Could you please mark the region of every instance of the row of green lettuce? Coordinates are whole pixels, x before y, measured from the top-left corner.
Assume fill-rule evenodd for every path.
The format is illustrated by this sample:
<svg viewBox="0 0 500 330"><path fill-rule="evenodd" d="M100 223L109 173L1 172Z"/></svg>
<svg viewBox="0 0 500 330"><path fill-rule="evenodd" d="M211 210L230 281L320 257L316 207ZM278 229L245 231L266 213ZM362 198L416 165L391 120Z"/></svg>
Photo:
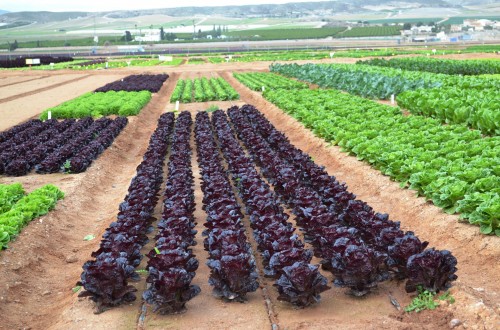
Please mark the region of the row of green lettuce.
<svg viewBox="0 0 500 330"><path fill-rule="evenodd" d="M367 65L393 68L412 71L421 71L454 75L471 75L494 74L500 74L500 61L496 60L456 60L425 57L405 57L403 58L393 58L388 60L381 58L375 58L370 60L358 61L357 64L362 65Z"/></svg>
<svg viewBox="0 0 500 330"><path fill-rule="evenodd" d="M468 125L470 127L480 129L483 134L496 135L500 126L498 103L498 90L500 90L500 79L496 79L489 76L469 76L451 75L414 71L364 65L355 65L333 64L327 65L307 64L303 65L291 64L272 64L269 69L273 72L319 85L320 87L337 89L367 98L380 99L388 99L393 95L397 96L398 104L415 114L425 115L437 118L443 122Z"/></svg>
<svg viewBox="0 0 500 330"><path fill-rule="evenodd" d="M305 83L290 79L284 77L276 74L263 73L255 72L249 73L233 73L233 76L239 81L251 89L255 91L262 91L263 87L266 89L300 89L309 88L309 86Z"/></svg>
<svg viewBox="0 0 500 330"><path fill-rule="evenodd" d="M313 60L336 58L360 58L378 56L391 56L415 54L426 55L435 55L430 49L421 47L412 47L410 48L390 48L368 49L335 50L319 51L295 51L291 50L285 51L281 51L247 52L239 54L231 53L231 62L278 61ZM500 51L500 45L478 45L474 46L470 46L465 49L453 49L436 47L436 55L468 53L488 53ZM224 53L219 56L211 56L207 58L210 63L222 63L227 61L224 55L230 54Z"/></svg>
<svg viewBox="0 0 500 330"><path fill-rule="evenodd" d="M237 100L240 96L229 83L220 77L214 77L210 78L202 77L201 78L189 79L179 79L173 92L170 99L170 102L174 102L178 101L182 103L217 101Z"/></svg>
<svg viewBox="0 0 500 330"><path fill-rule="evenodd" d="M56 187L52 185L46 185L31 192L32 193L26 194L21 184L15 183L10 185L0 184L0 250L8 248L8 243L15 238L26 225L32 220L46 214L55 207L58 200L64 198L64 193Z"/></svg>
<svg viewBox="0 0 500 330"><path fill-rule="evenodd" d="M491 79L491 76L468 76L452 75L419 71L414 71L366 65L336 64L285 64L275 63L270 66L270 71L319 85L319 87L340 89L364 97L376 99L388 99L393 94L397 95L406 90L414 90L420 88L451 87L474 89L496 88L500 90L500 79Z"/></svg>
<svg viewBox="0 0 500 330"><path fill-rule="evenodd" d="M453 86L443 86L436 89L407 91L397 96L398 105L407 109L412 113L437 118L446 123L461 123L473 128L481 130L484 134L493 135L500 135L500 95L497 88L472 89ZM420 71L458 75L489 75L480 78L488 80L500 77L500 60L460 60L440 59L424 57L408 57L406 58L394 58L389 60L381 59L374 59L366 61L358 61L357 64L387 67L412 71Z"/></svg>
<svg viewBox="0 0 500 330"><path fill-rule="evenodd" d="M454 87L443 87L445 88L425 89L420 89L413 91L406 91L396 97L399 106L408 110L413 114L436 118L447 124L453 123L460 124L464 124L472 128L480 130L483 134L500 136L500 94L498 89L491 88L483 89L465 89Z"/></svg>
<svg viewBox="0 0 500 330"><path fill-rule="evenodd" d="M311 89L288 90L284 89L270 89L263 92L264 97L301 122L318 136L357 156L404 186L415 190L448 213L460 213L461 218L479 226L482 233L500 235L500 137L482 137L479 131L471 130L462 125L442 125L438 120L420 116L404 116L399 108L384 105L335 90Z"/></svg>
<svg viewBox="0 0 500 330"><path fill-rule="evenodd" d="M82 118L87 116L98 117L113 115L126 116L136 116L141 110L151 99L152 93L148 91L131 92L123 91L109 91L107 92L90 92L51 108L46 109L40 116L40 119L44 120L48 119L48 112L51 111L51 117L57 119Z"/></svg>

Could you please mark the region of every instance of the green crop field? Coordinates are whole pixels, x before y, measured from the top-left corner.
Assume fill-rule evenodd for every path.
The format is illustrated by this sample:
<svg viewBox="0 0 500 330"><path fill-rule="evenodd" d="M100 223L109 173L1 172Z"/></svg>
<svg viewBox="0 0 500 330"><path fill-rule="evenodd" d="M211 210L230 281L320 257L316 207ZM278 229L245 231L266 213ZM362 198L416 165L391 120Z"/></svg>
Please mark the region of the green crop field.
<svg viewBox="0 0 500 330"><path fill-rule="evenodd" d="M228 34L230 37L239 39L266 40L296 39L319 38L332 37L345 30L345 28L336 28L312 28L290 29L281 29L255 30L246 30L230 32Z"/></svg>

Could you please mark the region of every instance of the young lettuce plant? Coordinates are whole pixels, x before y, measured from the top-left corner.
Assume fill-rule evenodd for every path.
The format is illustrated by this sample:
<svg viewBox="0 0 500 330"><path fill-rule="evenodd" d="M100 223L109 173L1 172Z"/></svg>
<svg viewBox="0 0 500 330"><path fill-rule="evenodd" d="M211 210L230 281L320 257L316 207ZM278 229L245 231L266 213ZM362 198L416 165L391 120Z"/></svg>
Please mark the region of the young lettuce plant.
<svg viewBox="0 0 500 330"><path fill-rule="evenodd" d="M298 307L303 308L311 305L320 301L320 293L329 289L328 280L318 272L318 267L304 262L297 262L292 265L282 268L282 275L274 285L278 290L279 293L278 300L282 301L286 301Z"/></svg>
<svg viewBox="0 0 500 330"><path fill-rule="evenodd" d="M382 268L386 255L374 250L361 242L354 242L348 239L342 238L335 242L335 248L338 252L335 253L331 263L332 272L335 276L334 285L342 287L347 287L351 289L351 294L358 297L365 295L377 286L378 282L388 279L388 273Z"/></svg>
<svg viewBox="0 0 500 330"><path fill-rule="evenodd" d="M452 286L452 282L457 279L456 270L457 260L448 250L442 250L440 251L433 248L425 250L421 253L414 255L409 258L406 266L407 270L408 280L406 284L406 292L412 292L416 291L418 286L420 286L425 290L432 292L437 292L448 289Z"/></svg>

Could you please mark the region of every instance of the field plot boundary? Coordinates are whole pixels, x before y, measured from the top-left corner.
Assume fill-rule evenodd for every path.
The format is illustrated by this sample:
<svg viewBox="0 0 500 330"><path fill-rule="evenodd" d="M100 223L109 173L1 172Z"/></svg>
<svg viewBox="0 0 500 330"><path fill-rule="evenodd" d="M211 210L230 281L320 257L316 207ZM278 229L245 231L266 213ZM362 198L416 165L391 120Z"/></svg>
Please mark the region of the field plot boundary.
<svg viewBox="0 0 500 330"><path fill-rule="evenodd" d="M48 77L47 75L41 75L43 76L35 77L33 78L28 76L28 77L25 76L17 77L14 78L22 78L21 80L5 84L1 84L2 81L0 80L0 88L6 87L10 86L27 82L35 80L42 79ZM9 80L8 78L12 78L10 77L4 77L2 80L5 79L6 81Z"/></svg>
<svg viewBox="0 0 500 330"><path fill-rule="evenodd" d="M0 111L2 118L0 125L0 130L4 130L29 119L39 115L45 109L59 104L63 102L79 96L87 92L91 91L105 82L109 82L117 79L123 76L120 72L115 75L91 75L82 80L70 83L65 83L57 87L37 93L32 93L22 98L2 103ZM24 104L30 104L29 108Z"/></svg>
<svg viewBox="0 0 500 330"><path fill-rule="evenodd" d="M1 99L0 100L0 104L28 96L39 93L56 88L64 85L82 80L88 77L90 77L90 75L84 75L75 78L52 84L51 85L35 89L27 92L14 95Z"/></svg>

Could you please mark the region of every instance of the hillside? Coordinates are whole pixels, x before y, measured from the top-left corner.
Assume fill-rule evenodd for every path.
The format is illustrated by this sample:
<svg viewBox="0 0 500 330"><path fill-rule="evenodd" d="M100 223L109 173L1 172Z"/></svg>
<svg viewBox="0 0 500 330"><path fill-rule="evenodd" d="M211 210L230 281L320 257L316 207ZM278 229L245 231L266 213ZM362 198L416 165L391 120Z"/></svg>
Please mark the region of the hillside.
<svg viewBox="0 0 500 330"><path fill-rule="evenodd" d="M463 6L476 6L495 3L495 0L461 0L457 1L447 0L427 0L405 1L381 0L341 0L337 1L303 2L280 4L274 4L230 6L183 7L175 8L132 10L121 10L106 12L26 12L12 12L3 14L0 22L26 21L42 23L72 19L80 17L91 16L114 18L126 18L151 15L164 15L178 17L182 17L198 15L234 17L238 18L249 17L296 17L319 16L331 16L340 12L347 13L388 12L416 8L455 8L459 9Z"/></svg>

